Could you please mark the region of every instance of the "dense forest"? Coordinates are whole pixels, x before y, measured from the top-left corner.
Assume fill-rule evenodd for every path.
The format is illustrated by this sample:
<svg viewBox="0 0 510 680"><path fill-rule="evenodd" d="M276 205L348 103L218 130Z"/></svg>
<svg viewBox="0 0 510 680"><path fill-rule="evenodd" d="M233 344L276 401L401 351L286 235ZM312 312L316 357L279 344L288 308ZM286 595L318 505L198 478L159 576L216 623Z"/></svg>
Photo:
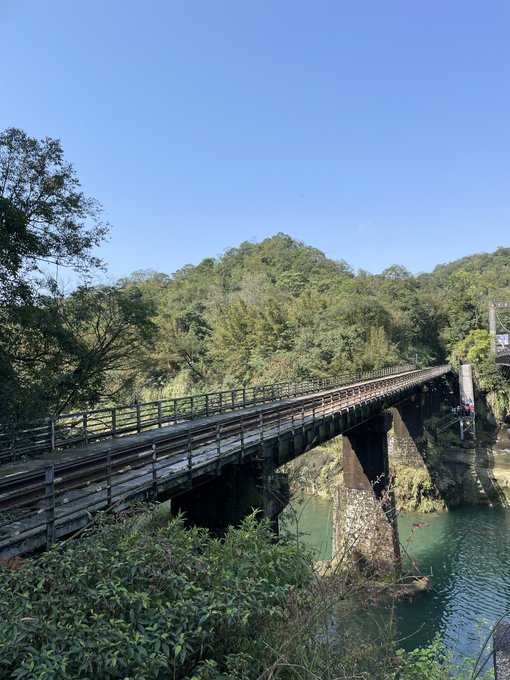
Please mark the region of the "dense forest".
<svg viewBox="0 0 510 680"><path fill-rule="evenodd" d="M508 414L508 386L489 357L488 302L491 297L510 300L510 248L500 248L493 254L478 254L436 267L433 272L414 275L398 264L375 275L361 270L355 273L347 262L328 259L324 253L280 233L259 243L245 242L197 265L187 265L173 274L141 270L113 285L91 285L87 276L104 265L91 254L107 233L98 204L82 194L73 167L65 162L58 140L34 140L18 129L7 130L0 137L0 308L2 331L0 338L0 419L17 420L95 406L99 403L129 403L242 384L264 383L372 369L416 360L422 365L451 360L468 360L476 364L478 381L499 417ZM71 266L82 274L82 284L67 295L58 286L58 269Z"/></svg>

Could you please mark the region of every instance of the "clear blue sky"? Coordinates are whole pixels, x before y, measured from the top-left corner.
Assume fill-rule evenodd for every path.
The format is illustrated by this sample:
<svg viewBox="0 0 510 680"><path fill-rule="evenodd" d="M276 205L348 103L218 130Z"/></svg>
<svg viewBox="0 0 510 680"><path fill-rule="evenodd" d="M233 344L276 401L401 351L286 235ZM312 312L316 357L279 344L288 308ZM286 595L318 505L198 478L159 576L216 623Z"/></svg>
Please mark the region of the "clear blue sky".
<svg viewBox="0 0 510 680"><path fill-rule="evenodd" d="M102 202L112 227L109 243L100 249L114 278L144 267L171 273L185 264L221 254L225 248L282 231L352 265L375 273L396 262L416 273L469 254L510 245L510 2L506 0L371 0L43 0L0 0L0 44L1 84L0 129L18 126L34 137L59 137L87 193Z"/></svg>

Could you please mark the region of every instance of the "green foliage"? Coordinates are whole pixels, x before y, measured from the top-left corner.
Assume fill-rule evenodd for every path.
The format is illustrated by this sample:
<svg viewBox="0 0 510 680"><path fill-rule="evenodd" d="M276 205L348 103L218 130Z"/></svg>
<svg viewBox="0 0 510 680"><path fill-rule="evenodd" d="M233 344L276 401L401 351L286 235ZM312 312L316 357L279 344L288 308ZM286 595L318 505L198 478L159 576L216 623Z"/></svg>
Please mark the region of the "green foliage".
<svg viewBox="0 0 510 680"><path fill-rule="evenodd" d="M0 341L1 368L8 378L0 383L0 417L3 421L38 417L72 408L85 408L94 404L102 398L108 398L123 386L123 380L140 366L143 349L149 348L154 329L151 319L152 310L140 297L136 290L124 290L110 285L93 288L80 287L67 298L40 296L22 305L0 310L3 331Z"/></svg>
<svg viewBox="0 0 510 680"><path fill-rule="evenodd" d="M101 208L95 200L85 197L80 190L80 184L71 165L65 161L60 141L48 138L41 140L31 138L20 129L10 128L0 134L0 282L4 283L0 290L0 301L12 301L22 296L26 298L32 286L40 281L32 279L34 273L41 275L47 262L71 267L84 271L100 263L91 253L92 248L101 242L106 232L106 225L100 221Z"/></svg>
<svg viewBox="0 0 510 680"><path fill-rule="evenodd" d="M230 528L223 541L211 538L203 529L185 530L179 518L163 525L159 522L135 523L129 532L122 526L105 520L97 533L70 544L64 551L53 550L17 572L0 571L0 585L3 595L0 605L0 678L50 678L183 678L198 673L197 677L206 677L205 668L228 668L229 656L238 653L244 644L250 647L258 632L271 621L275 623L283 617L283 607L293 588L305 585L309 578L309 556L292 546L273 542L268 523L258 521L252 514L237 528Z"/></svg>
<svg viewBox="0 0 510 680"><path fill-rule="evenodd" d="M461 663L455 662L451 655L446 652L440 638L436 638L429 646L418 648L407 653L402 650L398 651L398 657L402 667L392 676L393 680L473 680L474 676L481 680L488 680L495 677L492 670L487 670L475 676L473 672L474 660L466 659Z"/></svg>
<svg viewBox="0 0 510 680"><path fill-rule="evenodd" d="M116 678L202 680L275 678L287 680L309 677L328 679L383 678L387 680L438 679L466 680L469 676L454 667L437 640L431 646L408 653L395 650L391 622L375 627L366 623L372 615L363 582L350 584L339 574L323 579L311 578L311 555L297 541L275 541L267 522L249 515L238 528L230 527L223 540L213 539L201 528L185 529L182 520L160 509L119 521L103 518L92 533L49 552L31 562L13 564L17 572L0 567L0 678L25 678L29 680L80 678L112 680Z"/></svg>
<svg viewBox="0 0 510 680"><path fill-rule="evenodd" d="M425 467L421 468L415 468L398 464L393 464L393 472L395 473L394 484L394 489L397 505L403 511L433 512L440 509L444 509L444 502L441 495L432 478L429 469Z"/></svg>
<svg viewBox="0 0 510 680"><path fill-rule="evenodd" d="M361 273L356 277L345 263L328 260L319 250L303 245L282 233L257 244L248 242L228 250L219 260L207 259L197 266L187 265L171 277L147 272L138 273L123 282L124 286L135 287L157 305L155 321L159 330L154 349L148 354L144 370L124 393L124 402L147 393L147 387L156 383L162 393L181 376L190 390L208 387L294 379L311 375L329 375L364 369L378 368L409 360L418 349L428 357L436 355L432 324L423 304L417 300L418 290L416 280L402 268L392 267L379 278Z"/></svg>

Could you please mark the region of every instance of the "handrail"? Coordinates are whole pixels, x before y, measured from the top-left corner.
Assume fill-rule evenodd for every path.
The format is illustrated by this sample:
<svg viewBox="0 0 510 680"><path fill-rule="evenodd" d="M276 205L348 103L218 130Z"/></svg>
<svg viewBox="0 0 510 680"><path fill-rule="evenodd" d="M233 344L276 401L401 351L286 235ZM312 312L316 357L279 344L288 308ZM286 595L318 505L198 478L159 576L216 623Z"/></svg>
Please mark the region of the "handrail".
<svg viewBox="0 0 510 680"><path fill-rule="evenodd" d="M0 464L28 457L35 457L61 449L84 445L103 439L114 438L198 418L214 416L287 398L291 398L364 380L368 380L416 370L416 365L409 364L400 366L323 378L310 378L297 382L286 382L246 387L117 407L55 415L30 422L0 424Z"/></svg>

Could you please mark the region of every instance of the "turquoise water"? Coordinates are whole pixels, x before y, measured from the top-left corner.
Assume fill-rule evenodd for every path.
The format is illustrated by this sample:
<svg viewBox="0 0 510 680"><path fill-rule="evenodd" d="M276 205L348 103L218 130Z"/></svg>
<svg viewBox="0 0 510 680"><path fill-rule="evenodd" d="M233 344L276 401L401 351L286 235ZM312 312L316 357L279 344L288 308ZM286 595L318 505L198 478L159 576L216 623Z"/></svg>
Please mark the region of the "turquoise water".
<svg viewBox="0 0 510 680"><path fill-rule="evenodd" d="M400 540L409 561L415 564L419 573L432 575L433 588L431 592L418 596L411 601L401 601L396 605L397 626L401 645L408 649L427 644L439 634L457 657L476 656L480 648L480 642L490 629L491 624L501 617L510 618L510 512L506 510L474 506L431 515L409 515L399 519ZM317 549L317 559L328 559L331 555L331 503L305 498L292 500L293 513L299 516L299 526L305 540Z"/></svg>

